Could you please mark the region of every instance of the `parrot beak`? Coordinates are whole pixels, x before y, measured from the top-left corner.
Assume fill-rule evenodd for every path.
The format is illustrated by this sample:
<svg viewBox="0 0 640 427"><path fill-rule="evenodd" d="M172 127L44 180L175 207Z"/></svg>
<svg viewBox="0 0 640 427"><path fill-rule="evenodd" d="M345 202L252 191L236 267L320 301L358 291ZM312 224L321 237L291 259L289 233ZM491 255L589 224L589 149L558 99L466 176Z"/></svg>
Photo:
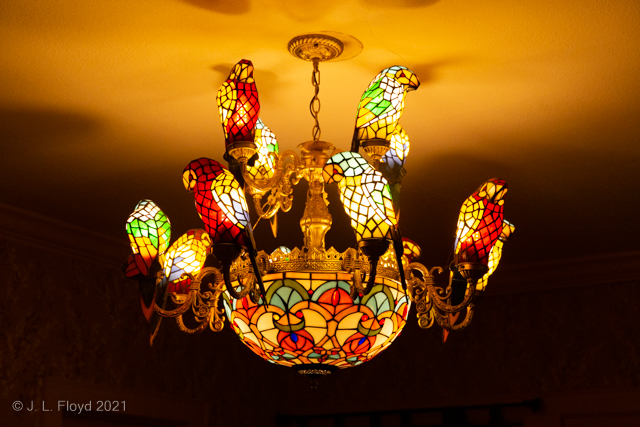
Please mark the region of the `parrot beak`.
<svg viewBox="0 0 640 427"><path fill-rule="evenodd" d="M499 237L499 240L506 242L510 235L514 233L515 229L515 226L509 222L505 220L503 222L503 227L501 233Z"/></svg>
<svg viewBox="0 0 640 427"><path fill-rule="evenodd" d="M416 74L411 71L407 69L401 69L396 75L396 80L400 83L404 85L407 91L411 91L416 90L420 86L420 82Z"/></svg>
<svg viewBox="0 0 640 427"><path fill-rule="evenodd" d="M507 183L501 179L496 178L492 178L483 184L478 191L480 197L485 197L495 203L502 205L505 201L503 199L507 191Z"/></svg>
<svg viewBox="0 0 640 427"><path fill-rule="evenodd" d="M343 176L343 172L341 168L338 164L331 163L327 163L323 170L323 179L326 184L336 183L340 181Z"/></svg>
<svg viewBox="0 0 640 427"><path fill-rule="evenodd" d="M254 83L253 72L254 68L250 60L243 59L237 64L234 70L235 75L237 79L243 82L248 83Z"/></svg>
<svg viewBox="0 0 640 427"><path fill-rule="evenodd" d="M205 232L200 236L200 238L201 240L208 250L212 245L212 240L209 234Z"/></svg>
<svg viewBox="0 0 640 427"><path fill-rule="evenodd" d="M196 178L195 173L193 170L186 170L183 174L183 184L185 188L188 192L192 192L194 187L195 187L196 182Z"/></svg>
<svg viewBox="0 0 640 427"><path fill-rule="evenodd" d="M407 88L408 92L409 91L417 90L420 86L420 82L416 74L412 73L410 73L409 82Z"/></svg>

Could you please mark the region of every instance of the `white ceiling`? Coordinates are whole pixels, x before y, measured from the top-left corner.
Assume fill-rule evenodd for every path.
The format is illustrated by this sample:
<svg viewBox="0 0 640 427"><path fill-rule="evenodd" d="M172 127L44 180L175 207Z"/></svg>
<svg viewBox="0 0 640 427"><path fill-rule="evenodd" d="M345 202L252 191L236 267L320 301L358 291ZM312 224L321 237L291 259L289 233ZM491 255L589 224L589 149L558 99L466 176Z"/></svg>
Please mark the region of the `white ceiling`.
<svg viewBox="0 0 640 427"><path fill-rule="evenodd" d="M277 135L282 149L294 148L311 136L312 119L307 108L312 95L310 64L295 59L285 50L288 40L299 34L322 30L344 33L362 41L363 51L353 59L321 65L322 138L348 150L359 99L371 78L388 65L405 65L417 73L423 83L418 91L409 93L402 123L413 143L403 184L402 233L424 245L428 265L446 262L460 203L484 180L498 175L510 184L505 213L518 229L506 248L505 259L515 263L638 249L640 202L640 3L636 0L596 1L506 1L416 0L394 1L368 0L281 1L223 0L110 0L106 2L71 0L4 0L0 6L0 160L0 202L121 239L126 256L125 220L140 198L152 198L170 217L176 234L199 225L192 198L182 187L181 171L189 161L202 155L222 160L223 138L215 105L215 93L234 63L243 58L253 60L261 104L261 117ZM265 223L258 226L258 246L273 249ZM353 239L346 224L327 239L344 250L340 234ZM331 210L336 222L342 214L335 198ZM289 244L301 245L301 232L294 231ZM291 222L297 228L298 217L290 213L281 224Z"/></svg>

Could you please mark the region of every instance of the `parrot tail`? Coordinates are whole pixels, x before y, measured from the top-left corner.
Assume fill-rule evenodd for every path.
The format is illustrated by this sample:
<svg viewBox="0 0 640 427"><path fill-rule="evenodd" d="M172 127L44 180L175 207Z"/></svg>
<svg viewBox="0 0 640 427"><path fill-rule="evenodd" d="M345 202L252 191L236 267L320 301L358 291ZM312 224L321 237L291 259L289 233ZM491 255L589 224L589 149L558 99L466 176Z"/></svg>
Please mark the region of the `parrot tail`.
<svg viewBox="0 0 640 427"><path fill-rule="evenodd" d="M266 294L264 286L256 258L257 254L256 246L251 227L247 227L246 231L249 238L248 247L248 251L254 272L262 297L265 298Z"/></svg>
<svg viewBox="0 0 640 427"><path fill-rule="evenodd" d="M258 267L256 258L255 254L255 250L250 250L249 252L249 256L253 267L255 276L262 296L264 299L266 296L266 294L263 283L259 268Z"/></svg>
<svg viewBox="0 0 640 427"><path fill-rule="evenodd" d="M354 132L352 140L351 152L358 153L359 149L358 130L357 126L354 130Z"/></svg>
<svg viewBox="0 0 640 427"><path fill-rule="evenodd" d="M168 295L166 291L167 285L166 277L163 277L162 281L156 286L155 298L154 305L157 304L163 309L165 309ZM154 340L157 334L162 318L154 309L149 319L149 322L151 326L150 345L153 345Z"/></svg>
<svg viewBox="0 0 640 427"><path fill-rule="evenodd" d="M399 229L396 226L395 230L396 232L394 237L393 235L393 243L394 251L396 255L396 258L400 275L401 284L405 293L407 292L407 288L405 275L404 268L402 261L402 257L404 250L402 239Z"/></svg>

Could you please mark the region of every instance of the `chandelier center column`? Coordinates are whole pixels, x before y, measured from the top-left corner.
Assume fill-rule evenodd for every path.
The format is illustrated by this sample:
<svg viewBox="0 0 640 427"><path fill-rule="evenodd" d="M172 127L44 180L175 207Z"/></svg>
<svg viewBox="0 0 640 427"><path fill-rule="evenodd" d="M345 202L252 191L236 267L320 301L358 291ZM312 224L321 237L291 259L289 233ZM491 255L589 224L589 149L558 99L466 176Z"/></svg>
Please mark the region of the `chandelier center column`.
<svg viewBox="0 0 640 427"><path fill-rule="evenodd" d="M304 236L304 246L310 251L314 249L325 250L325 236L332 224L332 218L327 208L326 194L324 190L324 184L322 178L322 169L315 168L310 170L310 177L308 194L304 213L300 223Z"/></svg>

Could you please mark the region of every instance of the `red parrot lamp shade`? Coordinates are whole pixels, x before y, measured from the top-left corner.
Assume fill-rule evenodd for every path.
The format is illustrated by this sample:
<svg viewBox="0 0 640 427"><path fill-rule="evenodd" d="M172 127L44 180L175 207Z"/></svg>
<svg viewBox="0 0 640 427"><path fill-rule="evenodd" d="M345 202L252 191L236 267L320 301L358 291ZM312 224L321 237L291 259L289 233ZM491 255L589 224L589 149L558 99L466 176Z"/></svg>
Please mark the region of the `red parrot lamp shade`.
<svg viewBox="0 0 640 427"><path fill-rule="evenodd" d="M458 220L455 247L456 263L467 262L488 265L490 252L502 232L503 222L504 195L507 191L507 182L497 178L492 178L484 183L466 199L461 208Z"/></svg>
<svg viewBox="0 0 640 427"><path fill-rule="evenodd" d="M220 192L228 194L222 197L233 207L239 207L239 211L247 212L246 200L237 183L233 179L233 175L222 165L216 161L206 158L200 158L189 163L183 173L183 183L186 189L194 193L196 209L205 226L212 243L235 243L246 246L246 234L242 231L247 228L245 222L245 215L241 214L235 215L232 209L227 209L220 203L220 194L214 190L214 183L220 182L225 188Z"/></svg>
<svg viewBox="0 0 640 427"><path fill-rule="evenodd" d="M259 115L260 107L258 93L253 75L253 66L251 61L243 59L234 66L225 82L219 88L216 99L221 122L224 130L226 146L236 141L254 141L254 132Z"/></svg>

